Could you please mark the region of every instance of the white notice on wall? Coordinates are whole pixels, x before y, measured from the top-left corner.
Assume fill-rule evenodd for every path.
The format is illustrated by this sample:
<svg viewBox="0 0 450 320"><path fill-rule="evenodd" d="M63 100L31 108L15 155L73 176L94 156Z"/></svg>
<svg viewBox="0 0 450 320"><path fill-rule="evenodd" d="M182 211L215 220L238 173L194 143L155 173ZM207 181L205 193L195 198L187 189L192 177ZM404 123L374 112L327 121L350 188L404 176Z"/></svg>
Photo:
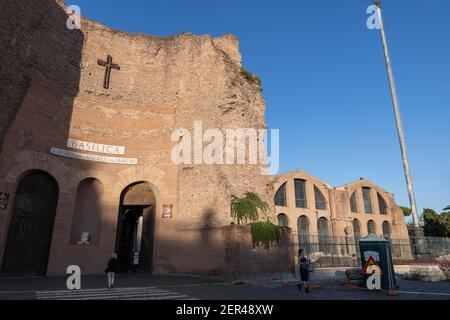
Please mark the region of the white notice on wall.
<svg viewBox="0 0 450 320"><path fill-rule="evenodd" d="M364 257L366 261L370 258L368 257L372 257L376 260L375 261L379 262L380 260L379 253L375 251L365 251L364 253Z"/></svg>
<svg viewBox="0 0 450 320"><path fill-rule="evenodd" d="M137 158L127 158L111 157L98 155L88 154L77 152L62 149L53 147L51 147L50 152L51 154L75 159L90 161L106 163L118 164L133 165L137 165Z"/></svg>

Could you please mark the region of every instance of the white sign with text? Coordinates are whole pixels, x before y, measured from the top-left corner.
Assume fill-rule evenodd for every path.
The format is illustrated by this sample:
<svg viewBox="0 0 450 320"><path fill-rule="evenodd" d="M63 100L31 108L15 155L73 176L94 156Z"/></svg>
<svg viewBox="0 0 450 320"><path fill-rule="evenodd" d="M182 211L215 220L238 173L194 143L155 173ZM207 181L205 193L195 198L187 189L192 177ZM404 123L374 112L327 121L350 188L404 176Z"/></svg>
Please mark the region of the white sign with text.
<svg viewBox="0 0 450 320"><path fill-rule="evenodd" d="M89 152L102 153L114 155L124 155L125 153L125 147L123 146L118 146L101 144L90 142L78 140L76 139L68 138L67 143L67 147L75 149Z"/></svg>
<svg viewBox="0 0 450 320"><path fill-rule="evenodd" d="M133 165L137 165L137 158L120 158L89 154L71 151L53 147L51 147L50 152L51 154L75 159L91 161L97 162L117 164Z"/></svg>

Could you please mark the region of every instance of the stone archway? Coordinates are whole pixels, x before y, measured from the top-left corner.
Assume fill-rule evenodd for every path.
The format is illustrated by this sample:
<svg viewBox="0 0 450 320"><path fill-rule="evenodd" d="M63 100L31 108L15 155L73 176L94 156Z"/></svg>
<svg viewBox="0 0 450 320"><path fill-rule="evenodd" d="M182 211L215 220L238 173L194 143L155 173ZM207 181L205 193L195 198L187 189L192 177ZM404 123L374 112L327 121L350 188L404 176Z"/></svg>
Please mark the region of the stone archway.
<svg viewBox="0 0 450 320"><path fill-rule="evenodd" d="M130 272L151 273L153 266L153 248L154 240L155 218L156 195L150 183L144 181L140 181L131 184L124 188L120 197L120 203L118 216L116 240L116 253L118 254L119 272Z"/></svg>
<svg viewBox="0 0 450 320"><path fill-rule="evenodd" d="M57 182L51 175L44 171L40 170L34 170L27 173L19 180L16 192L3 260L2 264L1 273L10 276L27 276L46 275L52 237L58 199L59 193L59 187Z"/></svg>

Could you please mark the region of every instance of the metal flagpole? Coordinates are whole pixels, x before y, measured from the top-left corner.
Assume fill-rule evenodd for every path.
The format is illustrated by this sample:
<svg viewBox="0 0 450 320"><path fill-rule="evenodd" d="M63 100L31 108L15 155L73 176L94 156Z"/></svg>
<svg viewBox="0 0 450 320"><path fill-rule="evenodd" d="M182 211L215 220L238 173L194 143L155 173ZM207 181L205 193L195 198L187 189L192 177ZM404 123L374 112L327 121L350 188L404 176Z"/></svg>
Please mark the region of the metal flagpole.
<svg viewBox="0 0 450 320"><path fill-rule="evenodd" d="M375 0L378 21L377 21L381 35L385 58L391 93L397 127L398 137L400 144L404 170L407 186L413 221L414 231L414 236L418 238L423 238L423 228L420 226L413 186L409 165L404 135L398 101L394 79L387 43L383 20L380 0ZM420 253L426 253L422 250L419 249Z"/></svg>

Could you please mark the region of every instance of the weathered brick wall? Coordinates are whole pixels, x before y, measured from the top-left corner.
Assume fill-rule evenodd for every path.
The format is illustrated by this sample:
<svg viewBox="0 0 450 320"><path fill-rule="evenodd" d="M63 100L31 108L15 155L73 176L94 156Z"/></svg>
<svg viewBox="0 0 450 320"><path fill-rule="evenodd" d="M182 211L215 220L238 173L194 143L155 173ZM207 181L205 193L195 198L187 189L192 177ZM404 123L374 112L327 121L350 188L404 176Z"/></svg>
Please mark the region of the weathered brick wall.
<svg viewBox="0 0 450 320"><path fill-rule="evenodd" d="M132 34L116 31L89 20L83 20L82 29L86 38L86 45L83 54L80 94L93 101L89 103L101 116L121 124L119 130L112 132L116 140L139 149L140 164L174 169L177 174L178 213L176 217L177 227L181 229L202 227L205 223L215 227L230 223L229 202L232 194L241 195L247 191L253 191L272 204L272 188L268 176L262 176L259 165L210 165L194 164L174 166L170 157L170 151L176 143L170 140L171 132L181 128L189 130L192 140L190 146L194 147L194 121L202 121L203 131L213 128L224 131L229 128L265 128L265 102L261 94L259 85L245 79L241 73L240 57L237 39L228 35L215 39L208 35L198 36L186 33L171 37L160 37ZM106 54L111 54L115 62L121 65L121 71L113 71L110 90L105 90L102 86L103 69L95 63L98 58L106 59ZM71 129L74 135L95 134L99 136L108 134L104 127L105 123L97 124L86 118L89 127Z"/></svg>
<svg viewBox="0 0 450 320"><path fill-rule="evenodd" d="M291 230L286 228L281 229L279 243L273 243L268 251L263 246L253 250L252 244L250 226L242 226L234 225L221 228L224 234L226 270L225 278L233 281L242 280L257 280L263 278L278 278L293 275L295 271L294 248L291 244Z"/></svg>
<svg viewBox="0 0 450 320"><path fill-rule="evenodd" d="M189 266L181 262L191 259L193 250L198 247L213 255L218 239L208 244L202 230L213 229L230 224L230 200L232 194L240 196L247 191L254 191L270 204L273 200L272 186L268 176L261 175L260 165L175 165L171 159L171 151L176 142L171 140L171 133L180 127L191 131L195 121L202 121L204 130L211 128L223 130L230 128L265 128L265 103L258 84L248 80L241 74L240 57L237 39L229 35L214 39L208 35L181 34L173 37L159 37L121 32L87 19L81 20L81 31L66 29L67 15L61 0L1 0L0 5L0 109L0 189L11 194L11 206L0 213L0 235L6 235L12 211L16 183L25 171L35 169L45 170L55 177L61 190L55 223L48 273L61 275L68 264L78 263L88 273L102 272L102 265L114 249L120 194L128 185L137 181L149 181L156 193L154 266L157 273L172 270L214 274L219 272L206 256ZM69 244L78 184L85 178L96 178L105 186L99 244L82 248ZM138 158L138 165L119 165L70 159L49 154L50 147L65 148L68 137L80 140L127 147L125 157ZM96 62L110 54L121 70L112 70L110 89L102 88L105 69ZM173 219L162 219L163 204L173 204ZM0 237L0 256L7 237ZM185 250L188 241L192 245Z"/></svg>
<svg viewBox="0 0 450 320"><path fill-rule="evenodd" d="M250 226L238 225L231 225L218 228L206 228L194 230L188 229L177 232L179 239L175 237L164 237L164 243L165 249L171 252L171 255L165 255L159 262L160 268L159 272L171 274L192 274L223 279L230 281L257 281L261 279L278 278L285 276L292 276L295 270L294 259L294 248L291 244L291 229L282 229L279 243L273 243L269 251L260 246L255 250L253 249L250 230Z"/></svg>

